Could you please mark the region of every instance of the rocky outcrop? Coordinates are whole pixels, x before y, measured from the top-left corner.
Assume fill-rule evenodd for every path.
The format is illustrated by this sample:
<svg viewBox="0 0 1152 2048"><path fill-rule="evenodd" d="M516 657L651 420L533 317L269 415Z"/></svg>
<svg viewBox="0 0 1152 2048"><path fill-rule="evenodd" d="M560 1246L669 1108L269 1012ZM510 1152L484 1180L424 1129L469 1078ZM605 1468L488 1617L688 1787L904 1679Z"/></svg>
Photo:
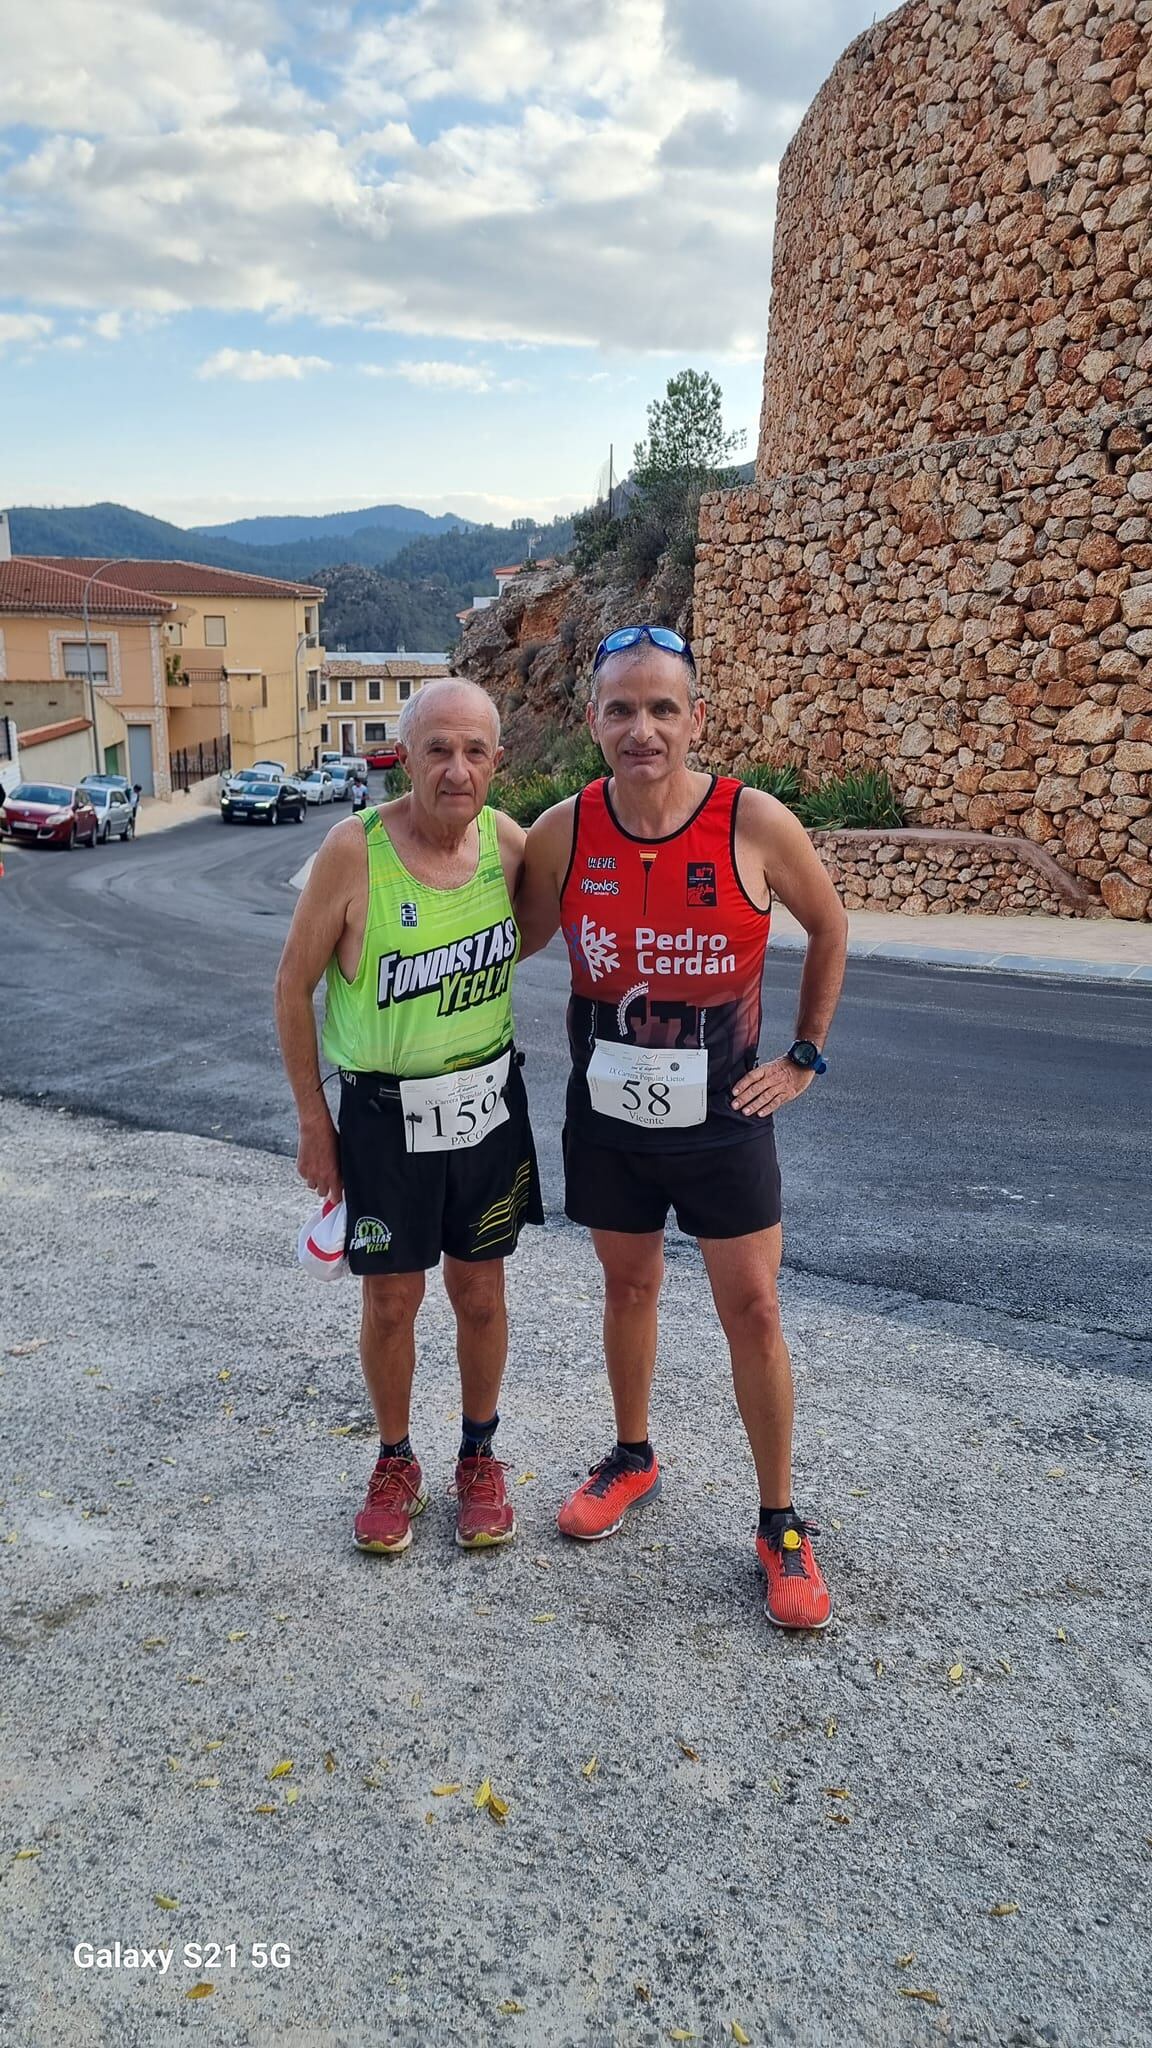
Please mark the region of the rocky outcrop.
<svg viewBox="0 0 1152 2048"><path fill-rule="evenodd" d="M537 762L557 734L572 730L583 722L592 663L598 642L609 632L640 620L669 624L686 635L691 631L690 606L684 595L683 573L670 564L660 566L650 584L637 586L600 578L594 571L582 577L567 563L554 570L521 574L508 586L500 599L466 624L453 658L454 669L489 689L501 712L504 744L511 764Z"/></svg>

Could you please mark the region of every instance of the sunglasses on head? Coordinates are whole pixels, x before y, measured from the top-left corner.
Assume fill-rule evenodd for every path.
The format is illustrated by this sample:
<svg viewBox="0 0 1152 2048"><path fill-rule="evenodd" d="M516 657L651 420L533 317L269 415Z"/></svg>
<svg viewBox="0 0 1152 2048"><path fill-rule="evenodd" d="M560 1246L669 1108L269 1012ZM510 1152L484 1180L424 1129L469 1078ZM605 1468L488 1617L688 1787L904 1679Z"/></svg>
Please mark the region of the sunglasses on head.
<svg viewBox="0 0 1152 2048"><path fill-rule="evenodd" d="M593 677L610 656L636 645L646 639L653 645L683 658L695 674L695 663L691 648L681 636L670 628L640 624L615 631L604 638L597 647L592 666Z"/></svg>

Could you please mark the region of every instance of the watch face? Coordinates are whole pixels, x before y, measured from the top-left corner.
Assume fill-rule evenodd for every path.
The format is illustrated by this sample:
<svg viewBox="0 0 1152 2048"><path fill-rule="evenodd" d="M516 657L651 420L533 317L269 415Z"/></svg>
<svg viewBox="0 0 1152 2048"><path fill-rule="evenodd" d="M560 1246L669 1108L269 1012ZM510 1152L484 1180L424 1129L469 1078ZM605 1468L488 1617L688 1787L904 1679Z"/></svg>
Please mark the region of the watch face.
<svg viewBox="0 0 1152 2048"><path fill-rule="evenodd" d="M795 1064L804 1068L808 1068L814 1065L819 1057L819 1050L811 1041L797 1041L791 1049L789 1056Z"/></svg>

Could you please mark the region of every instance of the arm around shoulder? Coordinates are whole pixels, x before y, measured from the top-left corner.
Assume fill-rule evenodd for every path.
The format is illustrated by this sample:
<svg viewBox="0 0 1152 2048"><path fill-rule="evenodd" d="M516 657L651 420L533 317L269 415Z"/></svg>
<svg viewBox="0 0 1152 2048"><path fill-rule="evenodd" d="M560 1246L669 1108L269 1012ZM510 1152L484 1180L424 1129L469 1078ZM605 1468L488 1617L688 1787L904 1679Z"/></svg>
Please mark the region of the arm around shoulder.
<svg viewBox="0 0 1152 2048"><path fill-rule="evenodd" d="M543 813L529 829L525 844L523 873L515 904L516 919L520 930L522 956L534 953L547 944L560 925L560 895L571 856L576 798L569 798Z"/></svg>

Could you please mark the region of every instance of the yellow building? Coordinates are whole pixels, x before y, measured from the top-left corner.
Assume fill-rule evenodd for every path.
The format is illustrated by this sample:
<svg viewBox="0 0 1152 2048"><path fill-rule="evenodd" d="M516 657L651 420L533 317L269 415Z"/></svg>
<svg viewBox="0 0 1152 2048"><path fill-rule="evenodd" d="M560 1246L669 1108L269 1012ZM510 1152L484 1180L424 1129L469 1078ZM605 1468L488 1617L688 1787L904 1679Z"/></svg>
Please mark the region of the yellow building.
<svg viewBox="0 0 1152 2048"><path fill-rule="evenodd" d="M88 641L85 637L84 596L88 579L73 563L47 564L30 557L0 558L0 717L11 717L19 734L69 725L67 761L81 774L98 771L128 774L150 793L169 794L168 736L163 633L178 611L174 601L102 579L88 587Z"/></svg>
<svg viewBox="0 0 1152 2048"><path fill-rule="evenodd" d="M321 745L320 674L323 658L319 621L321 588L187 562L134 560L101 567L101 562L63 558L14 558L84 578L101 571L93 596L105 583L162 601L164 616L159 628L161 688L164 711L164 774L155 769L155 794L169 794L172 773L187 780L188 770L228 740L232 767L242 767L264 758L278 759L291 769L310 763Z"/></svg>
<svg viewBox="0 0 1152 2048"><path fill-rule="evenodd" d="M369 750L394 738L402 705L427 682L450 674L449 661L429 662L401 656L386 658L368 657L361 660L346 658L327 660L321 669L319 687L321 714L320 747L362 756Z"/></svg>

